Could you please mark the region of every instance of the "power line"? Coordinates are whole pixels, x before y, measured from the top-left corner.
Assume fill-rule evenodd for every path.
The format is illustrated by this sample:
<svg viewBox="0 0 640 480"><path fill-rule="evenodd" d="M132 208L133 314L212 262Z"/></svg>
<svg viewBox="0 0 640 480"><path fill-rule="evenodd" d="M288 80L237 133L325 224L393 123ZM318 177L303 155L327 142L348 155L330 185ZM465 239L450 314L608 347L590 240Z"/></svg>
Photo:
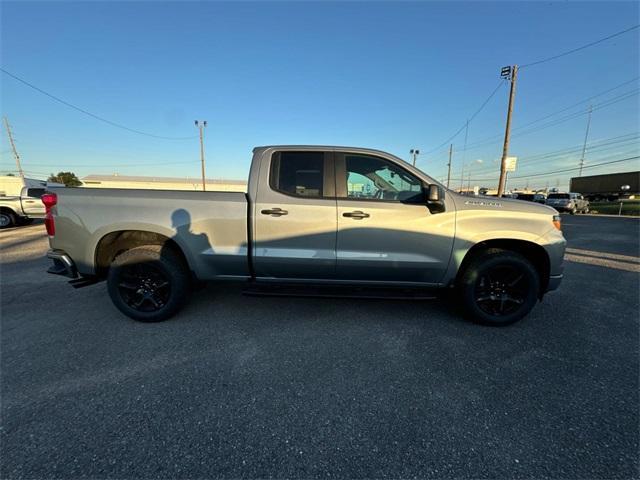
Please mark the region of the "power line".
<svg viewBox="0 0 640 480"><path fill-rule="evenodd" d="M152 166L174 165L191 164L200 163L200 159L196 161L168 162L155 163L123 164L101 164L100 167L106 167L110 168L115 167L121 168L132 167L142 167L147 166L154 167ZM61 167L55 167L54 165L38 163L33 163L29 162L29 166L42 167L68 168L71 167L85 167L89 166L86 163L82 164L69 164L63 163Z"/></svg>
<svg viewBox="0 0 640 480"><path fill-rule="evenodd" d="M482 104L456 132L441 144L437 147L424 153L429 154L438 150L445 145L449 144L451 140L452 140L467 127L470 122L480 113L497 92L504 83L504 80L500 80L500 81L496 87L492 92L485 100Z"/></svg>
<svg viewBox="0 0 640 480"><path fill-rule="evenodd" d="M635 140L633 144L610 145L602 148L588 148L591 161L611 158L611 153L605 153L614 150L618 150L613 155L629 155L638 153L638 144ZM529 159L521 161L518 158L518 166L523 169L541 165L555 162L565 164L571 164L579 161L578 155L582 149L578 148L570 152L572 155L567 154L562 156L557 155L553 156L543 157L535 160ZM486 168L475 171L476 175L492 175L495 169L491 168ZM597 156L594 159L593 155ZM625 151L620 151L622 149Z"/></svg>
<svg viewBox="0 0 640 480"><path fill-rule="evenodd" d="M634 132L626 134L592 141L587 143L587 150L591 153L600 153L609 150L628 147L638 143L638 138L640 138L640 134ZM518 162L518 166L534 164L537 165L553 161L558 161L559 157L582 151L583 144L575 145L556 150L540 153L519 158ZM475 171L476 174L490 174L494 173L495 167L486 167Z"/></svg>
<svg viewBox="0 0 640 480"><path fill-rule="evenodd" d="M554 175L561 173L565 173L573 171L579 170L580 167L573 167L575 168L570 168L542 173L516 176L510 177L510 180L521 179ZM591 168L595 168L612 164L614 164L640 159L640 155L636 155L631 157L589 165L583 167L583 169ZM470 180L474 182L490 182L494 180L496 176L489 178L471 178Z"/></svg>
<svg viewBox="0 0 640 480"><path fill-rule="evenodd" d="M608 36L587 44L562 53L533 62L526 64L520 66L520 68L524 68L554 60L562 57L582 50L598 44L633 30L638 28L640 25L640 23L629 28L615 33Z"/></svg>
<svg viewBox="0 0 640 480"><path fill-rule="evenodd" d="M0 71L27 86L52 99L66 106L102 122L121 129L134 133L154 138L170 140L185 140L197 138L197 136L179 137L162 136L140 131L112 121L88 111L62 99L32 84L1 67L0 66Z"/></svg>
<svg viewBox="0 0 640 480"><path fill-rule="evenodd" d="M576 112L570 113L562 117L555 119L543 124L524 131L519 131L511 136L516 137L530 134L574 119L582 116L588 114L589 109L585 109ZM639 91L637 90L626 92L603 102L593 105L593 111L601 109L628 99L638 94ZM466 149L471 150L487 145L498 143L501 141L498 134L490 137L486 137L470 144ZM528 124L516 128L513 130L520 130L525 127L549 117L553 115L548 115ZM565 110L557 111L556 114Z"/></svg>
<svg viewBox="0 0 640 480"><path fill-rule="evenodd" d="M515 176L511 177L512 179L527 178L542 176L550 175L559 173L563 173L571 171L580 170L581 167L575 167L562 170L558 170L550 172L545 173L535 174L520 176ZM597 167L612 164L619 163L627 161L639 159L640 157L638 154L636 156L605 162L589 165L582 167L584 169Z"/></svg>
<svg viewBox="0 0 640 480"><path fill-rule="evenodd" d="M565 111L570 110L575 107L611 92L628 84L640 80L640 75L633 78L606 90L600 92L561 109L545 115L534 120L514 128L513 131L521 130L526 127L547 119ZM472 147L480 142L484 142L484 140L488 140L496 138L502 138L502 134L496 134L476 141L471 143L471 147Z"/></svg>

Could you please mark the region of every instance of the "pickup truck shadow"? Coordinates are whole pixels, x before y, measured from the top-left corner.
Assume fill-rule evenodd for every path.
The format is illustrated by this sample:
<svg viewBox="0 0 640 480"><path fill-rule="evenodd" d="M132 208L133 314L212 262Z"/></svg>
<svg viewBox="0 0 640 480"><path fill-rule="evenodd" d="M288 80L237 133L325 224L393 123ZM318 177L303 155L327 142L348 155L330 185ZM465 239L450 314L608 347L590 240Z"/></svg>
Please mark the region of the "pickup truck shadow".
<svg viewBox="0 0 640 480"><path fill-rule="evenodd" d="M413 327L420 326L430 329L429 325L441 325L433 328L442 328L446 325L452 328L465 327L471 323L463 316L460 306L446 296L425 300L403 299L284 296L247 296L243 294L245 287L241 284L210 282L198 291L193 292L188 303L177 317L177 323L183 322L200 325L204 330L223 331L231 324L240 329L247 335L271 335L274 329L287 328L298 328L323 325L337 334L344 325L364 328L368 325L389 325Z"/></svg>
<svg viewBox="0 0 640 480"><path fill-rule="evenodd" d="M178 238L187 245L195 252L203 252L212 249L212 246L206 233L195 233L191 231L191 215L187 210L180 208L182 209L176 209L171 215L171 226L175 229L176 233L173 238L174 242ZM164 246L160 256L164 256L166 251Z"/></svg>

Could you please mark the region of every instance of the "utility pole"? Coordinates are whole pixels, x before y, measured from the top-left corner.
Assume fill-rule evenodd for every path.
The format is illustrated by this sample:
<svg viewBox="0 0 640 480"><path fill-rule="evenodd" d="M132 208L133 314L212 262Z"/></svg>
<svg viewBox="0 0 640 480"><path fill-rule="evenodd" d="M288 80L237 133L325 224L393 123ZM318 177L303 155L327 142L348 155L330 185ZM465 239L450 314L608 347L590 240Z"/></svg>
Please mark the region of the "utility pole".
<svg viewBox="0 0 640 480"><path fill-rule="evenodd" d="M418 149L411 149L410 152L413 158L412 161L413 166L415 167L416 165L416 161L417 157L420 153L420 150Z"/></svg>
<svg viewBox="0 0 640 480"><path fill-rule="evenodd" d="M465 135L463 151L462 156L461 179L460 186L460 190L461 192L464 186L464 170L466 155L467 144L468 132L469 121L467 118L465 129Z"/></svg>
<svg viewBox="0 0 640 480"><path fill-rule="evenodd" d="M8 120L6 116L3 118L7 133L12 149L15 159L18 171L20 177L24 178L24 173L22 169L20 161L20 157L17 151Z"/></svg>
<svg viewBox="0 0 640 480"><path fill-rule="evenodd" d="M586 129L583 146L580 163L579 176L580 178L582 175L582 170L583 170L587 143L591 120L592 114L592 105L590 105L589 110L588 119Z"/></svg>
<svg viewBox="0 0 640 480"><path fill-rule="evenodd" d="M201 160L202 185L202 191L206 191L205 167L205 158L203 137L204 135L204 129L207 125L207 120L200 122L195 119L195 124L199 129L200 146Z"/></svg>
<svg viewBox="0 0 640 480"><path fill-rule="evenodd" d="M502 158L501 163L500 176L497 194L498 198L502 196L504 192L506 180L506 160L508 153L511 129L511 119L514 105L518 66L516 65L510 67L503 67L501 70L501 77L511 81L509 100L505 133Z"/></svg>
<svg viewBox="0 0 640 480"><path fill-rule="evenodd" d="M447 181L446 185L448 189L450 185L451 168L452 162L452 158L453 144L450 144L449 155L448 168Z"/></svg>

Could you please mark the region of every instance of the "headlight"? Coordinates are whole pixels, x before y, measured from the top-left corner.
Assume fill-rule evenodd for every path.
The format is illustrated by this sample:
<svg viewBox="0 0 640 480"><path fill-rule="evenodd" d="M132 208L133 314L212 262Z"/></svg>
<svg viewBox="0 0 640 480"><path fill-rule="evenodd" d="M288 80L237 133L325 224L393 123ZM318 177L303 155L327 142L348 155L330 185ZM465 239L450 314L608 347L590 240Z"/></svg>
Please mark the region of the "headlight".
<svg viewBox="0 0 640 480"><path fill-rule="evenodd" d="M560 231L561 231L561 219L560 215L553 215L553 219L552 222L555 227Z"/></svg>

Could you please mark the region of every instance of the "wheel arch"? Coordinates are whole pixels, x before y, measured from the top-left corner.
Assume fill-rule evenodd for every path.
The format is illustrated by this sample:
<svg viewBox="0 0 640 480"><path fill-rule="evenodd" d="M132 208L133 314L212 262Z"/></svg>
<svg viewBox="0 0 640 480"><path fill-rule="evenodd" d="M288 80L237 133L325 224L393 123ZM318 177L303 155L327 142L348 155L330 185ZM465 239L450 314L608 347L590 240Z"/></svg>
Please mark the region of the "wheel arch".
<svg viewBox="0 0 640 480"><path fill-rule="evenodd" d="M0 213L11 214L15 216L19 216L19 215L13 208L6 206L1 206L0 209Z"/></svg>
<svg viewBox="0 0 640 480"><path fill-rule="evenodd" d="M520 254L530 261L539 274L540 280L540 298L548 287L550 271L550 259L548 254L543 247L533 242L527 240L503 238L504 239L492 239L479 242L473 245L466 253L461 263L455 280L457 284L469 264L486 250L496 248L515 252Z"/></svg>
<svg viewBox="0 0 640 480"><path fill-rule="evenodd" d="M170 249L180 256L193 275L193 270L187 256L182 248L177 241L162 234L157 232L142 230L116 230L103 235L97 243L94 254L95 275L101 278L106 278L111 262L121 253L136 247L147 245L158 245Z"/></svg>

